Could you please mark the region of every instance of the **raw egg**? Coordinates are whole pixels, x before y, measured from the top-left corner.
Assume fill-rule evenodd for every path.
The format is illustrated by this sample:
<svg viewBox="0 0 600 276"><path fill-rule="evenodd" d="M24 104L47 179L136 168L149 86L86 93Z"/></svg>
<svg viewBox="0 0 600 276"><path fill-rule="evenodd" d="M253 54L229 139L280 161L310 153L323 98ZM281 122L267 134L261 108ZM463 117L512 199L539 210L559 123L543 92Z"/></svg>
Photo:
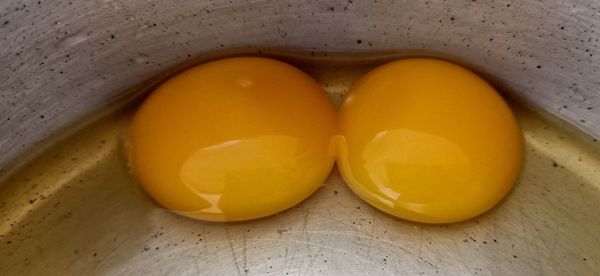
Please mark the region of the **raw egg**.
<svg viewBox="0 0 600 276"><path fill-rule="evenodd" d="M392 62L376 68L360 79L352 86L339 111L338 166L345 181L357 195L373 206L387 213L407 220L429 223L445 223L465 220L481 214L495 205L510 191L519 174L522 163L522 134L513 113L494 88L481 78L463 67L441 60L422 58L414 58Z"/></svg>
<svg viewBox="0 0 600 276"><path fill-rule="evenodd" d="M239 221L265 217L287 209L304 200L322 184L329 173L335 160L333 141L336 117L334 107L321 87L305 73L288 64L268 58L240 57L209 62L189 69L167 80L148 97L135 114L130 129L130 167L148 193L160 204L180 214L197 219L213 221Z"/></svg>

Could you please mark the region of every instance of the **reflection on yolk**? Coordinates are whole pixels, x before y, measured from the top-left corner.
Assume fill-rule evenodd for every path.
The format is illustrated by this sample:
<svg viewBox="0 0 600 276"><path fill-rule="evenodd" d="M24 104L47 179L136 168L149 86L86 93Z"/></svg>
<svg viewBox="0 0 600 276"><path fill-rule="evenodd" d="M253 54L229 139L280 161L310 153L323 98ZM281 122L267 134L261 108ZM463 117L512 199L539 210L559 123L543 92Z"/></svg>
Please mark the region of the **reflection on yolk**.
<svg viewBox="0 0 600 276"><path fill-rule="evenodd" d="M404 203L419 206L419 202L439 200L445 200L439 194L448 194L453 190L466 191L471 190L466 180L468 160L460 147L442 138L409 130L392 130L378 133L373 140L367 144L363 155L366 170L376 186L393 201L400 200ZM386 187L386 183L390 183L390 178L407 184L394 191ZM434 170L437 174L420 175L421 170ZM459 184L453 186L443 185L447 180ZM430 190L436 190L436 193L425 193ZM415 187L414 182L419 182L419 187Z"/></svg>
<svg viewBox="0 0 600 276"><path fill-rule="evenodd" d="M130 133L130 164L135 174L149 194L164 206L181 214L198 219L216 221L237 221L258 218L277 213L293 206L306 198L320 186L330 171L335 158L331 145L335 129L335 110L325 93L314 80L290 65L266 58L230 58L204 64L185 71L166 81L146 100L134 116Z"/></svg>
<svg viewBox="0 0 600 276"><path fill-rule="evenodd" d="M408 59L390 63L375 69L355 83L341 107L339 114L338 164L344 178L353 191L370 204L388 213L409 220L432 223L454 222L471 218L480 214L491 208L508 193L519 173L522 161L522 139L519 128L511 111L494 89L479 77L460 66L433 59Z"/></svg>
<svg viewBox="0 0 600 276"><path fill-rule="evenodd" d="M180 174L182 182L193 192L211 204L210 207L200 210L199 213L209 213L220 214L224 212L219 205L233 206L239 203L243 204L249 199L255 203L247 207L254 207L255 211L261 208L266 208L279 198L286 198L285 192L294 187L288 187L284 191L281 187L290 185L300 175L293 170L300 157L298 153L298 142L296 138L283 136L263 136L242 140L235 140L204 148L191 155L183 164ZM246 188L249 179L257 183L273 183L276 185L257 185L251 189ZM247 154L253 152L258 153L253 155ZM244 190L244 193L235 192ZM261 148L260 152L255 152Z"/></svg>

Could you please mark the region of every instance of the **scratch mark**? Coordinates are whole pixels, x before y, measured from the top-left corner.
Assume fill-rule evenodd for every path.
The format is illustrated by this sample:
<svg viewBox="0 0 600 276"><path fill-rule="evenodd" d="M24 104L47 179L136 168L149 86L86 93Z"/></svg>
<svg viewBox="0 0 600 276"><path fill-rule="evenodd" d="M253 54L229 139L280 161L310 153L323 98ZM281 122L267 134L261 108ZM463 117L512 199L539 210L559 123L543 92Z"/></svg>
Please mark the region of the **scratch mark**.
<svg viewBox="0 0 600 276"><path fill-rule="evenodd" d="M308 209L305 209L304 215L302 228L302 232L303 240L310 242L310 237L308 229L309 211ZM310 252L310 245L307 243L305 243L305 246L306 252ZM305 259L306 258L301 258L300 260L301 262L299 266L299 267L303 267Z"/></svg>
<svg viewBox="0 0 600 276"><path fill-rule="evenodd" d="M229 246L235 266L237 271L237 275L241 275L241 269L240 269L236 254L234 249L233 242L231 238L230 233L228 228L225 228L226 236Z"/></svg>
<svg viewBox="0 0 600 276"><path fill-rule="evenodd" d="M363 257L359 255L355 254L350 251L344 250L337 248L317 243L304 241L300 240L278 239L271 239L262 238L258 239L250 239L253 241L284 241L292 243L306 244L310 246L314 246L332 250L332 251L347 254L347 255L357 257L358 259L371 264L375 266L378 266L378 264L374 262L368 260L368 258ZM297 256L302 256L301 254Z"/></svg>
<svg viewBox="0 0 600 276"><path fill-rule="evenodd" d="M309 274L311 268L313 267L314 263L318 257L323 251L324 247L319 247L319 250L312 256L308 265L306 273L302 273L305 274Z"/></svg>
<svg viewBox="0 0 600 276"><path fill-rule="evenodd" d="M419 240L418 245L419 243L418 254L416 254L420 257L422 256L422 252L423 238L423 228L421 227L419 227Z"/></svg>
<svg viewBox="0 0 600 276"><path fill-rule="evenodd" d="M206 230L203 226L202 231L202 242L204 249L204 251L202 251L205 252L203 255L205 263L206 262L208 261L208 254L205 254L210 251L208 251L207 242Z"/></svg>
<svg viewBox="0 0 600 276"><path fill-rule="evenodd" d="M245 232L244 231L243 238L243 262L245 275L248 275L247 256L247 237Z"/></svg>
<svg viewBox="0 0 600 276"><path fill-rule="evenodd" d="M200 268L198 262L197 258L194 258L195 266L196 271L198 276L202 275L201 274Z"/></svg>
<svg viewBox="0 0 600 276"><path fill-rule="evenodd" d="M354 232L332 231L309 231L312 233L334 233L338 235L345 235L356 236L361 238L374 239L381 242L385 243L394 248L396 248L422 261L428 264L432 267L437 269L438 267L431 262L427 259L420 256L398 244L392 242L386 239L378 238L371 234L363 231L357 231L360 233Z"/></svg>
<svg viewBox="0 0 600 276"><path fill-rule="evenodd" d="M288 253L288 248L286 245L285 252L283 260L284 261L283 266L285 268L287 267Z"/></svg>

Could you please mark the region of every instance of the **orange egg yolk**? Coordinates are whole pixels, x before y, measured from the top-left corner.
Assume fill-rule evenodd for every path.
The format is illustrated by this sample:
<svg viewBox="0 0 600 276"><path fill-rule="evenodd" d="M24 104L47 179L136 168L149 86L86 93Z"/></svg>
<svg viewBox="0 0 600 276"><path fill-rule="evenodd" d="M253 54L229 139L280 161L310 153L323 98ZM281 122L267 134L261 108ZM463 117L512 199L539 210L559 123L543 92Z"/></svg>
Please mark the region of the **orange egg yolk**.
<svg viewBox="0 0 600 276"><path fill-rule="evenodd" d="M446 223L464 220L477 216L497 204L510 190L517 178L522 164L522 136L517 121L508 106L494 89L485 81L475 74L457 65L436 59L414 58L388 63L371 71L352 86L339 111L338 166L346 182L357 195L373 206L389 214L412 221L431 223Z"/></svg>
<svg viewBox="0 0 600 276"><path fill-rule="evenodd" d="M312 78L288 64L267 58L241 57L210 62L189 69L166 81L148 97L134 116L129 135L131 168L148 193L162 205L180 214L197 219L213 221L241 221L268 216L289 208L305 199L322 184L332 168L335 158L332 138L335 133L335 109L326 94Z"/></svg>

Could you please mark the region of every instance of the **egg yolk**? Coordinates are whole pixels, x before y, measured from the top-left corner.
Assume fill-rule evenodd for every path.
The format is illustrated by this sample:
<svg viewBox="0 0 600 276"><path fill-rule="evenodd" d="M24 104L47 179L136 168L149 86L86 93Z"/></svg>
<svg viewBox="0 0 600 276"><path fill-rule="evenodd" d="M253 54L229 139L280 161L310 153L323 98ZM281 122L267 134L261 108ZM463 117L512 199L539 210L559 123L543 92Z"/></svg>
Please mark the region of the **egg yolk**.
<svg viewBox="0 0 600 276"><path fill-rule="evenodd" d="M464 220L477 216L497 204L510 190L519 174L522 162L522 138L519 126L508 106L491 86L475 74L458 65L434 59L414 58L388 63L371 71L352 86L339 111L339 121L338 166L346 182L356 194L373 206L392 215L409 220L428 223L446 223Z"/></svg>
<svg viewBox="0 0 600 276"><path fill-rule="evenodd" d="M242 57L210 62L187 70L166 81L148 97L134 116L130 131L130 167L148 193L163 206L188 217L212 221L236 221L253 219L271 215L291 207L305 199L322 184L332 168L335 158L332 138L335 133L335 110L326 94L314 80L299 70L285 63L266 58Z"/></svg>

